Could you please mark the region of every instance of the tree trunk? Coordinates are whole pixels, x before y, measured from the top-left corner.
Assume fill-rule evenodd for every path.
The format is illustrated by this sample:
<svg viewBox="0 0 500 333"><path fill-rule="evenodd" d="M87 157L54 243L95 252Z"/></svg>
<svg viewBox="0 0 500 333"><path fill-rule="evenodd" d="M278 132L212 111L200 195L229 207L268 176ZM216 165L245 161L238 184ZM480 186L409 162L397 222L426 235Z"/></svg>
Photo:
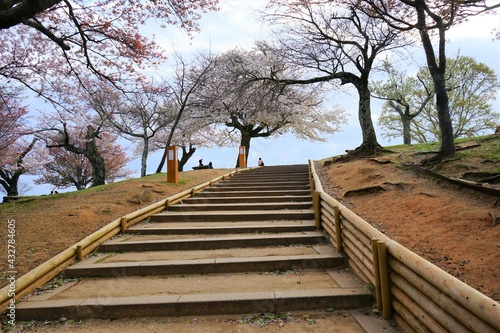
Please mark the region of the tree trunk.
<svg viewBox="0 0 500 333"><path fill-rule="evenodd" d="M18 188L18 182L19 178L22 173L19 173L16 169L16 172L12 173L6 170L2 169L0 169L0 175L2 179L0 179L0 183L4 189L6 193L7 196L17 196L19 195Z"/></svg>
<svg viewBox="0 0 500 333"><path fill-rule="evenodd" d="M141 177L145 177L147 172L147 161L149 146L149 141L147 137L146 136L142 138L144 143L141 159Z"/></svg>
<svg viewBox="0 0 500 333"><path fill-rule="evenodd" d="M355 154L364 155L373 155L377 150L381 149L381 145L378 143L373 123L371 116L371 109L370 105L371 99L370 91L367 84L359 84L354 84L359 94L358 111L358 116L360 125L362 132L362 138L363 140L361 146L357 147L354 151Z"/></svg>
<svg viewBox="0 0 500 333"><path fill-rule="evenodd" d="M173 136L177 126L180 121L181 117L186 106L182 105L178 113L177 114L166 142L166 146L160 162L157 168L156 173L160 173L165 163L167 154L167 149L170 145L172 141Z"/></svg>
<svg viewBox="0 0 500 333"><path fill-rule="evenodd" d="M191 145L189 145L189 152L184 145L182 148L182 155L178 165L178 171L181 172L183 171L184 166L187 162L192 156L195 153L196 149L196 148Z"/></svg>
<svg viewBox="0 0 500 333"><path fill-rule="evenodd" d="M7 192L7 196L18 196L19 194L18 187L19 179L22 173L17 170L13 173L9 183L9 188Z"/></svg>
<svg viewBox="0 0 500 333"><path fill-rule="evenodd" d="M16 168L14 172L11 172L4 169L0 169L0 183L4 188L6 192L7 196L18 196L19 194L18 186L19 182L19 179L21 175L27 172L23 165L24 159L27 154L32 150L35 144L39 140L36 138L34 138L28 147L21 153L17 159L16 164Z"/></svg>
<svg viewBox="0 0 500 333"><path fill-rule="evenodd" d="M440 133L441 131L441 147L439 157L441 159L453 157L455 154L455 145L453 131L453 126L449 110L449 102L444 75L433 78L435 86L437 101L436 105L438 114Z"/></svg>
<svg viewBox="0 0 500 333"><path fill-rule="evenodd" d="M167 149L165 146L165 149L163 151L162 157L156 171L156 173L158 173L162 172L163 167L164 167L167 155Z"/></svg>
<svg viewBox="0 0 500 333"><path fill-rule="evenodd" d="M411 121L412 117L410 117L407 115L401 115L401 117L403 128L403 143L406 145L410 145L411 143Z"/></svg>
<svg viewBox="0 0 500 333"><path fill-rule="evenodd" d="M94 128L91 125L87 126L86 144L85 148L84 155L88 159L92 166L93 172L93 176L92 183L91 187L105 184L106 176L105 163L104 159L100 153L96 144L95 139L97 135Z"/></svg>
<svg viewBox="0 0 500 333"><path fill-rule="evenodd" d="M441 148L439 154L435 157L428 160L430 162L439 161L445 158L453 157L455 154L455 146L453 134L453 128L449 110L449 105L448 92L446 88L445 71L446 73L446 40L445 36L446 28L441 19L436 21L436 25L439 33L438 50L438 59L436 57L433 45L427 29L425 7L425 1L420 0L415 3L418 17L418 26L423 27L419 30L426 57L428 68L434 84L434 90L436 94L436 106L438 114L438 118L441 135Z"/></svg>

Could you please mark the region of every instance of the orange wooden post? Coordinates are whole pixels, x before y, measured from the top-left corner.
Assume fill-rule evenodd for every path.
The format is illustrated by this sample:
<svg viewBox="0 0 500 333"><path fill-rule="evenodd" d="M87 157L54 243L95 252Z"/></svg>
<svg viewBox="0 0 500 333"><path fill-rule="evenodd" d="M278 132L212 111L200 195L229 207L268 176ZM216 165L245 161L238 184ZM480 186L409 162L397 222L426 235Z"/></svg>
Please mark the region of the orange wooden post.
<svg viewBox="0 0 500 333"><path fill-rule="evenodd" d="M239 167L244 168L246 168L246 150L245 146L240 146L239 148L238 163Z"/></svg>
<svg viewBox="0 0 500 333"><path fill-rule="evenodd" d="M177 147L175 146L168 146L167 149L167 182L170 183L178 183L178 166L177 151Z"/></svg>

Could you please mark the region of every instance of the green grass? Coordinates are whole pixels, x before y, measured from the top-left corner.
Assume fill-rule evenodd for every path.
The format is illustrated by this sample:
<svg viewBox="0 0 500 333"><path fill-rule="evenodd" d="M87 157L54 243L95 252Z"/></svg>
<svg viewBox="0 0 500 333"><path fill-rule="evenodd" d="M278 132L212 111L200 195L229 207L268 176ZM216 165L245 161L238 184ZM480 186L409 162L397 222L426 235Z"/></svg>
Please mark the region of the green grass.
<svg viewBox="0 0 500 333"><path fill-rule="evenodd" d="M460 138L454 141L456 145L457 145L469 142L481 144L481 147L463 151L457 151L457 157L471 157L475 156L496 161L500 160L500 145L496 144L487 144L492 138L491 134L486 136L483 136L471 138ZM435 142L431 143L418 143L410 145L405 145L403 144L384 147L389 150L416 152L427 152L438 151L440 147L440 142Z"/></svg>
<svg viewBox="0 0 500 333"><path fill-rule="evenodd" d="M416 152L432 151L436 151L439 149L440 145L439 143L417 143L419 144L405 145L403 144L385 147L386 149L391 150L405 150L403 151L410 150Z"/></svg>

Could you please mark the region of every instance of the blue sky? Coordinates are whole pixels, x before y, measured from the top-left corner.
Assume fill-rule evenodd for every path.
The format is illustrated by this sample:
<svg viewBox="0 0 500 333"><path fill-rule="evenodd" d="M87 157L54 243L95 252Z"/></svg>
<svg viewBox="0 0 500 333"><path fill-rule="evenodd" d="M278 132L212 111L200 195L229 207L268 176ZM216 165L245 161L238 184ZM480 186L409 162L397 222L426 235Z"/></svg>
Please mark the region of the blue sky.
<svg viewBox="0 0 500 333"><path fill-rule="evenodd" d="M205 14L200 23L200 32L195 34L193 40L176 28L170 28L159 33L157 27L145 27L143 31L156 31L157 41L168 51L175 50L185 55L200 50L210 50L214 53L222 52L236 47L251 48L254 42L266 36L267 28L257 21L258 15L254 10L264 7L268 0L220 0L220 11ZM342 131L325 137L326 142L312 142L299 140L290 135L268 139L252 139L248 166L256 166L259 156L265 161L266 165L297 164L307 163L309 159L315 160L342 154L348 149L355 149L361 142L361 132L357 118L357 97L352 89L350 94L332 92L331 100L333 104L338 104L344 107L350 115L348 124L342 127ZM471 56L493 68L500 76L500 42L492 40L492 28L500 28L500 16L488 16L479 18L473 18L466 24L454 28L447 33L448 40L447 53L449 57L455 56L460 49L460 55ZM194 156L188 161L185 170L189 170L202 158L205 163L212 162L215 168L233 168L236 162L238 147L228 148L198 148ZM148 173L155 172L162 152L156 152L148 158ZM381 103L373 99L372 104L372 112L375 125L380 111ZM50 192L51 186L39 186L31 189L27 194L38 194ZM383 145L401 144L402 140L385 141L382 137L380 129L376 128L379 142ZM128 168L138 172L133 176L138 176L140 168L138 159L128 164ZM163 77L167 77L171 63L167 63L159 72ZM500 110L500 99L494 100L494 110ZM420 65L424 64L423 55L417 52L415 57L421 59Z"/></svg>

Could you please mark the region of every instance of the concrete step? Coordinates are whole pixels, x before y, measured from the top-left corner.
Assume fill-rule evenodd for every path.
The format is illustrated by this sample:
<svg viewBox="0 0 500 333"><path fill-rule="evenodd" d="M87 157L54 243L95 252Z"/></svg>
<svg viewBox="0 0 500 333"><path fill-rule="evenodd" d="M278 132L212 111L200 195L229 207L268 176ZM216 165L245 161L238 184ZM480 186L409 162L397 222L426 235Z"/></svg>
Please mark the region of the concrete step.
<svg viewBox="0 0 500 333"><path fill-rule="evenodd" d="M342 271L333 270L313 271L296 270L259 273L194 275L177 277L141 277L89 279L85 278L70 282L44 294L32 297L26 301L16 305L16 317L17 321L40 320L57 320L63 317L72 320L163 316L180 316L214 314L280 312L323 309L327 308L342 309L365 307L371 304L373 298L369 290L363 287L363 283Z"/></svg>
<svg viewBox="0 0 500 333"><path fill-rule="evenodd" d="M284 185L282 184L305 186L311 185L309 179L303 177L295 179L293 178L285 177L282 179L276 179L272 178L268 179L258 179L254 178L242 179L233 177L233 178L219 182L218 181L217 186L221 185L226 186L230 186L234 185L239 186L245 186L253 184L268 185Z"/></svg>
<svg viewBox="0 0 500 333"><path fill-rule="evenodd" d="M221 191L205 191L197 193L195 197L253 197L258 196L262 197L273 196L285 196L283 197L292 196L298 196L311 195L310 189L303 189L299 190L271 190L261 191L239 190L241 191L233 190L227 190L223 192Z"/></svg>
<svg viewBox="0 0 500 333"><path fill-rule="evenodd" d="M244 175L249 173L256 174L274 174L297 173L308 173L309 168L307 164L303 164L305 165L285 166L268 166L261 168L255 168L249 171L240 173L237 175Z"/></svg>
<svg viewBox="0 0 500 333"><path fill-rule="evenodd" d="M217 185L205 189L204 192L228 192L251 191L258 191L262 192L264 191L287 190L310 190L309 184L304 185L302 186L282 184L280 185L252 185L248 184L250 185L244 186Z"/></svg>
<svg viewBox="0 0 500 333"><path fill-rule="evenodd" d="M245 272L260 272L280 270L303 269L326 269L340 266L344 263L342 255L328 253L326 254L308 254L287 256L243 257L210 258L202 259L178 260L136 261L110 262L90 262L86 260L73 265L66 269L65 274L67 278L94 277L111 277L140 276L178 275L195 274L205 274ZM128 253L124 256L132 257L133 253Z"/></svg>
<svg viewBox="0 0 500 333"><path fill-rule="evenodd" d="M300 210L285 210L253 211L236 211L232 212L228 211L214 211L198 212L196 215L191 212L172 212L166 211L155 214L149 218L149 222L209 222L232 221L256 221L283 220L314 220L314 213L313 209L302 209Z"/></svg>
<svg viewBox="0 0 500 333"><path fill-rule="evenodd" d="M126 230L126 234L155 235L160 235L164 234L173 235L184 235L189 234L193 235L200 234L229 234L248 233L252 232L259 233L277 233L307 231L314 231L316 228L314 221L308 220L303 221L277 221L263 222L256 224L253 222L211 222L208 226L205 222L191 223L187 223L183 222L179 223L172 222L164 223L147 223L135 226Z"/></svg>
<svg viewBox="0 0 500 333"><path fill-rule="evenodd" d="M311 202L311 195L295 196L270 196L262 197L264 196L248 197L200 197L196 196L182 200L182 203L191 204L215 204L238 203L261 203L284 202Z"/></svg>
<svg viewBox="0 0 500 333"><path fill-rule="evenodd" d="M274 179L279 180L294 179L298 179L309 180L309 172L281 172L283 173L275 172L258 172L258 170L252 170L250 171L237 174L228 179L236 179L241 180L245 179L262 180L272 180Z"/></svg>
<svg viewBox="0 0 500 333"><path fill-rule="evenodd" d="M244 188L251 187L268 188L272 189L278 187L286 186L286 188L292 188L296 187L301 188L310 188L310 182L306 181L278 181L260 182L250 181L246 182L235 180L231 181L227 181L218 183L212 187L239 187Z"/></svg>
<svg viewBox="0 0 500 333"><path fill-rule="evenodd" d="M213 204L194 204L186 202L183 204L170 206L167 211L176 212L192 212L215 211L221 211L266 210L276 210L291 209L295 210L302 209L309 209L313 207L312 201L308 202L289 202L267 203L235 203Z"/></svg>
<svg viewBox="0 0 500 333"><path fill-rule="evenodd" d="M119 238L108 241L100 245L99 250L103 252L145 251L200 250L225 249L229 248L248 247L288 246L295 244L308 245L314 245L326 242L325 234L318 231L313 232L278 234L272 234L268 235L256 234L234 235L215 238L211 235L201 238L193 238L165 239L165 235L159 239L151 239L151 237L137 237Z"/></svg>
<svg viewBox="0 0 500 333"><path fill-rule="evenodd" d="M307 174L301 175L295 175L285 175L278 177L271 175L255 176L247 176L245 177L236 175L228 179L222 181L219 183L224 183L233 181L240 183L257 183L262 182L262 183L285 182L293 182L306 183L310 182Z"/></svg>

